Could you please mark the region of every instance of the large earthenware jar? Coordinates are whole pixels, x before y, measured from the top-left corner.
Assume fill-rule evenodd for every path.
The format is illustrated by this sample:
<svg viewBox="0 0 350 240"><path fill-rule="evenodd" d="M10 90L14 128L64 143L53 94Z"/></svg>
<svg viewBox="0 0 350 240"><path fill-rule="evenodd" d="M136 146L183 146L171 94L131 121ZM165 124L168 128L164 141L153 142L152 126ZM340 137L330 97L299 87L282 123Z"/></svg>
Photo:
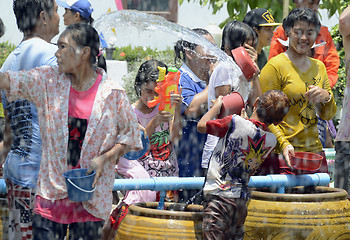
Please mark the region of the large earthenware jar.
<svg viewBox="0 0 350 240"><path fill-rule="evenodd" d="M324 187L317 187L316 189L294 188L287 193L283 194L273 193L261 190L253 191L251 200L248 203L248 214L245 224L245 239L293 240L300 239L311 240L350 239L350 203L347 199L347 192L341 189Z"/></svg>
<svg viewBox="0 0 350 240"><path fill-rule="evenodd" d="M121 240L125 239L130 240L151 239L149 240L162 239L166 240L171 239L202 239L202 206L198 205L188 205L176 203L166 203L166 210L157 210L158 202L148 202L146 203L142 203L129 206L129 212L119 226L116 239Z"/></svg>

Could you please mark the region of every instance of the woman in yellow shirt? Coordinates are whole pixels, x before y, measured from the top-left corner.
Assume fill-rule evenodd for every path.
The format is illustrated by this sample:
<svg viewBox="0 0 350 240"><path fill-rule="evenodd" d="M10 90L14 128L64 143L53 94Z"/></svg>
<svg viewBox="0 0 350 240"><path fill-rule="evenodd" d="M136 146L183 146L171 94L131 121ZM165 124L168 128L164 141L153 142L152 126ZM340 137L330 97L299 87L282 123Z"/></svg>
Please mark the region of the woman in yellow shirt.
<svg viewBox="0 0 350 240"><path fill-rule="evenodd" d="M318 60L307 57L315 41L321 26L317 16L313 11L309 9L300 8L292 10L283 22L283 26L289 39L289 49L284 53L282 53L271 59L261 71L260 79L261 87L263 92L272 89L280 90L286 93L290 101L290 109L282 123L277 126L271 125L270 130L276 135L278 142L277 150L282 153L286 163L290 168L289 154L294 155L294 151L298 151L318 153L323 156L321 168L316 172L328 172L327 164L317 130L317 118L316 114L322 119L329 120L333 117L336 111L336 105L330 87L326 69L323 63ZM288 168L286 169L280 169L282 173L293 173Z"/></svg>

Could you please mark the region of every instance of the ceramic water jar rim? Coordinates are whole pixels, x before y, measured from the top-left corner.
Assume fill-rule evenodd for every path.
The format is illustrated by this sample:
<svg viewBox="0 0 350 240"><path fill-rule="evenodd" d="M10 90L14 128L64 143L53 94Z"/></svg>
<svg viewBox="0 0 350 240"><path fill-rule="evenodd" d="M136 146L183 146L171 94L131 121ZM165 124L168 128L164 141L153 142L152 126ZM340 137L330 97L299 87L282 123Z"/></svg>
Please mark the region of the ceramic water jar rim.
<svg viewBox="0 0 350 240"><path fill-rule="evenodd" d="M315 188L315 193L300 193L296 194L292 193L274 193L258 190L252 191L251 199L271 201L294 202L307 202L330 201L336 201L343 200L347 199L347 192L343 189L319 186ZM295 189L300 190L304 187L297 187Z"/></svg>
<svg viewBox="0 0 350 240"><path fill-rule="evenodd" d="M134 204L129 206L129 212L135 215L141 216L156 217L174 219L191 219L193 220L198 219L202 219L202 214L203 206L199 205L191 204L188 205L183 203L165 203L166 210L160 210L156 209L158 205L158 202L146 202L144 203L140 203Z"/></svg>

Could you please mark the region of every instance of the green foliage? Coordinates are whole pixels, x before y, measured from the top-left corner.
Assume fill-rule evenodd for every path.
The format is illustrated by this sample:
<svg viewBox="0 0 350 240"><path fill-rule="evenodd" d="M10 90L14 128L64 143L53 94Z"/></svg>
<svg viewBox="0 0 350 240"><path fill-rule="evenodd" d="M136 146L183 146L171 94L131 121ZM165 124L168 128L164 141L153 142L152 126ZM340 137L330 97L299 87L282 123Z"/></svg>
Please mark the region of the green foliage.
<svg viewBox="0 0 350 240"><path fill-rule="evenodd" d="M345 54L343 46L343 40L341 35L339 31L339 25L337 25L332 28L331 33L334 42L337 48L338 53L340 60L340 64L338 72L339 77L337 82L333 89L334 96L337 104L338 110L342 109L342 103L344 95L344 91L346 84L346 73L345 58ZM342 11L350 4L350 0L340 0L339 2L341 10ZM336 127L338 124L338 120L340 119L334 119L335 121L334 120Z"/></svg>
<svg viewBox="0 0 350 240"><path fill-rule="evenodd" d="M131 45L125 47L117 47L113 53L113 60L127 61L128 65L128 73L123 79L124 83L123 87L124 87L130 101L130 102L134 103L138 98L136 95L134 88L134 81L136 77L138 69L142 63L150 59L156 59L163 62L169 67L175 67L179 68L181 65L177 64L176 66L174 63L175 55L173 49L169 47L165 50L160 50L143 47L131 47Z"/></svg>
<svg viewBox="0 0 350 240"><path fill-rule="evenodd" d="M2 42L4 43L0 43L0 67L1 67L8 56L16 47L16 46L12 44L7 42Z"/></svg>
<svg viewBox="0 0 350 240"><path fill-rule="evenodd" d="M346 76L345 63L344 58L345 60L345 55L343 47L342 37L339 32L339 25L337 25L332 28L331 34L334 42L337 48L339 57L340 57L340 64L338 72L339 77L337 82L333 89L333 91L338 108L341 108L342 104L342 100L344 95L344 90L346 83Z"/></svg>
<svg viewBox="0 0 350 240"><path fill-rule="evenodd" d="M215 14L227 3L227 11L229 16L224 22L219 25L222 27L228 22L234 20L243 20L244 17L248 9L260 8L264 8L269 10L274 17L276 22L282 22L283 18L283 6L284 0L186 0L189 2L199 2L203 6L209 5L212 9L212 13ZM320 4L320 9L327 9L328 15L329 17L333 16L336 12L340 13L341 7L341 2L344 2L344 0L322 0L322 4ZM293 9L295 6L292 0L289 0L289 10ZM184 0L179 0L179 3L182 4Z"/></svg>

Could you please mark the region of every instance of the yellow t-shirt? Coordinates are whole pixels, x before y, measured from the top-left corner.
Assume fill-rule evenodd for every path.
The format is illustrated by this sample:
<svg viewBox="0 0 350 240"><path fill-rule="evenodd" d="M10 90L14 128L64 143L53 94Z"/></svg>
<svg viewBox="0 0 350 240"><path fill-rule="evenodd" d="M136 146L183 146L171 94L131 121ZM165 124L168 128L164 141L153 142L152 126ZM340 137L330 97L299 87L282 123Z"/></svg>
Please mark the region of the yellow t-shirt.
<svg viewBox="0 0 350 240"><path fill-rule="evenodd" d="M2 103L0 103L0 118L4 118L4 112Z"/></svg>
<svg viewBox="0 0 350 240"><path fill-rule="evenodd" d="M336 105L333 96L330 102L316 105L311 103L306 99L305 94L308 90L308 86L313 85L318 86L326 90L332 95L325 66L321 61L309 57L312 66L305 72L301 72L288 58L283 52L270 60L261 71L260 78L260 82L263 93L269 90L274 89L283 91L288 97L290 101L290 109L282 123L277 126L272 124L269 128L276 135L278 142L277 151L281 150L291 143L296 151L317 152L322 151L322 145L319 139L316 112L320 118L325 120L329 120L335 115L336 109Z"/></svg>

